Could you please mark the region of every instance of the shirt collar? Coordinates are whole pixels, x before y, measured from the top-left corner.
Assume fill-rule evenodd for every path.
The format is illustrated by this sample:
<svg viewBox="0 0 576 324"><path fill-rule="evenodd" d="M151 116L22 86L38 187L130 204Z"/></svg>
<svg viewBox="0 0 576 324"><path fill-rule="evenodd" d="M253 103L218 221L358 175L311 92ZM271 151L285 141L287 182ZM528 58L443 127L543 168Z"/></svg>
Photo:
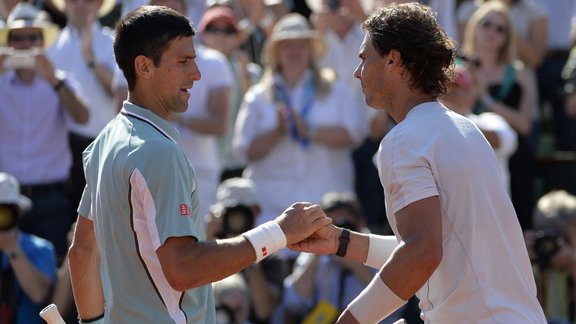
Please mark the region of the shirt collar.
<svg viewBox="0 0 576 324"><path fill-rule="evenodd" d="M123 107L120 112L125 115L131 116L135 118L139 119L149 124L171 140L176 143L179 139L179 133L175 127L169 122L154 113L150 110L139 106L127 101L123 101Z"/></svg>

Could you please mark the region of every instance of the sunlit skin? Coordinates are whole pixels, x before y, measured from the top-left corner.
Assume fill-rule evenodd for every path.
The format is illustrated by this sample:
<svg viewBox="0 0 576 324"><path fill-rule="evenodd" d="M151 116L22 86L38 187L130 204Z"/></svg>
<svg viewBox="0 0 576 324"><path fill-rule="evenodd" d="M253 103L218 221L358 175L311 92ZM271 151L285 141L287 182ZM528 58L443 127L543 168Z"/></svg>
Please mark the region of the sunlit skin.
<svg viewBox="0 0 576 324"><path fill-rule="evenodd" d="M239 40L238 33L234 34L216 33L202 32L201 36L203 42L209 47L217 50L229 57L233 50L237 48ZM226 20L222 19L216 19L208 24L210 27L214 27L221 30L228 28L234 28Z"/></svg>
<svg viewBox="0 0 576 324"><path fill-rule="evenodd" d="M181 113L186 111L188 107L189 91L193 86L194 82L200 80L201 74L195 61L196 54L192 37L180 37L171 41L167 50L163 53L158 66L154 66L153 61L149 58L142 56L138 56L135 61L136 70L138 77L135 91L129 94L129 101L148 108L155 113L166 120L170 120L173 113ZM138 83L143 83L140 88Z"/></svg>
<svg viewBox="0 0 576 324"><path fill-rule="evenodd" d="M66 5L65 8L67 15L68 23L76 28L81 30L95 19L102 4L104 0L65 0Z"/></svg>
<svg viewBox="0 0 576 324"><path fill-rule="evenodd" d="M492 51L495 49L501 49L507 41L507 33L508 27L504 16L498 13L492 12L479 22L475 31L475 48L479 50ZM497 27L503 29L503 33L497 31ZM485 23L490 26L485 27Z"/></svg>
<svg viewBox="0 0 576 324"><path fill-rule="evenodd" d="M312 58L312 47L309 39L289 39L280 41L278 48L278 61L281 73L289 86L294 86L295 84L305 71L310 67Z"/></svg>
<svg viewBox="0 0 576 324"><path fill-rule="evenodd" d="M361 61L354 72L354 77L360 80L363 94L364 94L367 105L375 109L384 109L390 103L391 99L387 98L386 89L386 56L383 57L377 52L372 43L372 38L370 35L366 34L360 48L359 57Z"/></svg>

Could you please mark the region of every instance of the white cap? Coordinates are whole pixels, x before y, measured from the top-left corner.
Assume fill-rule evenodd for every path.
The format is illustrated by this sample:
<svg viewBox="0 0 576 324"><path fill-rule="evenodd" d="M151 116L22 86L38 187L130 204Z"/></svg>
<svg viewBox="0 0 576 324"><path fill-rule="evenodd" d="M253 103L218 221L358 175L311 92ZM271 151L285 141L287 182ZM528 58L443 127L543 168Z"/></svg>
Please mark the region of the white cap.
<svg viewBox="0 0 576 324"><path fill-rule="evenodd" d="M236 206L240 205L247 206L259 205L253 182L249 179L245 178L235 177L223 181L218 187L216 195L216 204L223 208Z"/></svg>
<svg viewBox="0 0 576 324"><path fill-rule="evenodd" d="M32 205L31 200L25 196L20 194L20 187L18 182L15 177L7 173L0 173L0 204L14 204L18 206L21 211L25 211L29 209Z"/></svg>

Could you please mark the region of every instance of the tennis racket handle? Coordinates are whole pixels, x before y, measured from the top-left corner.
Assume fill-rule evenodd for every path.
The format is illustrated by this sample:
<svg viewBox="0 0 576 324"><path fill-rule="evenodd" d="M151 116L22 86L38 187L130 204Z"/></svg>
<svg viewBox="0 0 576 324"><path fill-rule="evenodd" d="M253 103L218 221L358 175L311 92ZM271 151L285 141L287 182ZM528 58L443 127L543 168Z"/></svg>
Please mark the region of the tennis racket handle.
<svg viewBox="0 0 576 324"><path fill-rule="evenodd" d="M61 316L56 305L54 304L50 304L40 311L39 315L48 323L46 324L66 324L62 317Z"/></svg>

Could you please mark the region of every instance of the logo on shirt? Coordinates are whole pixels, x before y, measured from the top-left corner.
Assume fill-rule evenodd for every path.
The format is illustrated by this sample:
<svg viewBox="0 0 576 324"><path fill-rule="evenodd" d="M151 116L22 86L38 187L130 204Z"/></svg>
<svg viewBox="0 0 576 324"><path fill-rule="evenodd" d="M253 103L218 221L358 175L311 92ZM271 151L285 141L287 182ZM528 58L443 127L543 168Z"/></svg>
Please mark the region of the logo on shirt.
<svg viewBox="0 0 576 324"><path fill-rule="evenodd" d="M268 253L266 247L262 247L261 251L263 256L266 256Z"/></svg>
<svg viewBox="0 0 576 324"><path fill-rule="evenodd" d="M191 209L187 204L180 204L180 212L181 216L192 216Z"/></svg>

